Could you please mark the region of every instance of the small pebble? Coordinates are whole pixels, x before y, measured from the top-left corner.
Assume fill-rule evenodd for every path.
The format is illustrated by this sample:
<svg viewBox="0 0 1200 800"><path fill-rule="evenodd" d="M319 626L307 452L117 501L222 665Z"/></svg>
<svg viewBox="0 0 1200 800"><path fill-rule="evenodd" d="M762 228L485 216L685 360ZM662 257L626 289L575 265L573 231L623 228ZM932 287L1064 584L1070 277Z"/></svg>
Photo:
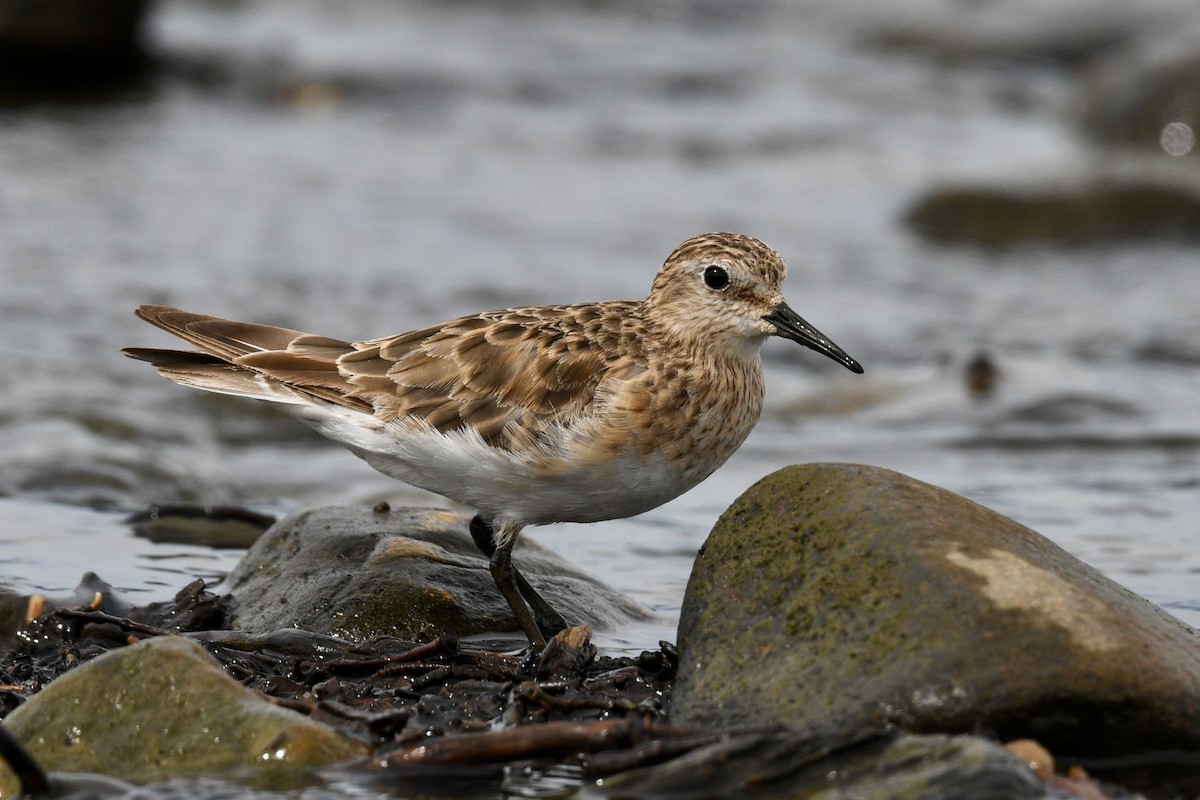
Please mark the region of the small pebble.
<svg viewBox="0 0 1200 800"><path fill-rule="evenodd" d="M1049 781L1054 775L1055 770L1053 756L1039 743L1030 739L1019 739L1007 743L1003 745L1005 749L1017 756L1027 763L1040 780Z"/></svg>
<svg viewBox="0 0 1200 800"><path fill-rule="evenodd" d="M999 370L990 356L985 352L979 352L969 361L964 370L964 378L969 394L976 399L983 399L992 395L995 391L999 376Z"/></svg>

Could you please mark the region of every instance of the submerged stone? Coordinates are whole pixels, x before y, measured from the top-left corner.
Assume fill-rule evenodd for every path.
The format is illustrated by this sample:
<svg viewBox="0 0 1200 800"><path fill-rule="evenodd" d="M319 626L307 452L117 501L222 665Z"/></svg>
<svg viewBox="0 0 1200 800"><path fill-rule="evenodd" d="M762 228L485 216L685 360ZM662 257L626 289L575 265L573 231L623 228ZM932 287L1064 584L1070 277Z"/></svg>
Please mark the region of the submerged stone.
<svg viewBox="0 0 1200 800"><path fill-rule="evenodd" d="M990 732L1004 739L1035 738L1054 752L1078 756L1112 756L1152 750L1200 750L1200 640L1195 630L1090 568L1032 530L953 493L882 468L841 464L812 464L777 471L748 490L722 516L701 551L687 588L679 634L680 667L671 707L673 722L706 726L783 726L817 736L841 736L894 727L920 732Z"/></svg>
<svg viewBox="0 0 1200 800"><path fill-rule="evenodd" d="M518 630L517 623L495 585L485 559L468 534L469 516L435 509L398 509L381 512L349 507L330 507L299 512L286 518L265 533L232 572L227 583L234 602L232 628L261 633L293 626L358 642L384 635L408 639L437 635L448 628L461 636ZM515 546L513 563L536 589L571 623L603 628L646 616L634 603L523 537Z"/></svg>
<svg viewBox="0 0 1200 800"><path fill-rule="evenodd" d="M153 505L142 511L129 515L125 519L137 536L156 543L198 545L216 548L248 548L276 521L275 517L238 506L218 506L182 503Z"/></svg>
<svg viewBox="0 0 1200 800"><path fill-rule="evenodd" d="M249 779L257 775L294 774L365 755L366 746L302 715L272 704L228 676L203 647L183 637L158 637L107 653L57 679L6 718L4 724L47 772L97 772L141 783L179 776L236 775Z"/></svg>
<svg viewBox="0 0 1200 800"><path fill-rule="evenodd" d="M810 797L832 800L1033 800L1047 796L1046 787L1025 762L992 742L976 736L927 736L872 737L840 744L829 744L789 732L740 736L718 744L707 746L663 765L637 770L606 779L600 789L582 792L582 797L639 798L746 797L797 800Z"/></svg>
<svg viewBox="0 0 1200 800"><path fill-rule="evenodd" d="M987 3L957 7L950 14L945 7L907 9L897 6L891 13L874 16L862 35L866 42L888 50L916 53L930 57L948 65L966 65L984 62L1018 62L1069 65L1084 63L1134 37L1138 22L1136 16L1123 6L1064 8L1057 4L1027 4L1019 11L1011 6L999 7Z"/></svg>
<svg viewBox="0 0 1200 800"><path fill-rule="evenodd" d="M1082 246L1126 240L1194 241L1200 237L1200 194L1177 183L1149 178L1142 180L1099 180L1059 187L1019 186L949 186L935 188L916 200L904 215L906 226L925 238L942 244L961 244L1000 249L1030 244L1061 247Z"/></svg>

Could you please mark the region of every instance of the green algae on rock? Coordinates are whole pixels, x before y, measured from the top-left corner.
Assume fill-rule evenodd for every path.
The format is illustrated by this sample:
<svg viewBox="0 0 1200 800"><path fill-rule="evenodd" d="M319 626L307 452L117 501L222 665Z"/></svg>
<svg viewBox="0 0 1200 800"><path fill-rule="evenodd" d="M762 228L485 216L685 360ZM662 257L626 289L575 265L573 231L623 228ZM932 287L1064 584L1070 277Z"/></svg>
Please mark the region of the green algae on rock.
<svg viewBox="0 0 1200 800"><path fill-rule="evenodd" d="M182 637L158 637L107 653L57 679L6 718L5 724L47 771L104 773L141 783L179 776L235 776L247 779L286 772L293 775L365 755L366 746L300 714L271 704L227 675L202 646Z"/></svg>
<svg viewBox="0 0 1200 800"><path fill-rule="evenodd" d="M815 735L841 735L896 726L918 732L990 731L1004 738L1034 737L1056 752L1101 756L1127 754L1132 750L1200 748L1200 639L1194 630L1090 568L1032 530L957 495L882 468L838 463L787 467L752 486L722 516L699 555L687 589L679 632L680 669L670 709L673 722L712 726L779 725Z"/></svg>

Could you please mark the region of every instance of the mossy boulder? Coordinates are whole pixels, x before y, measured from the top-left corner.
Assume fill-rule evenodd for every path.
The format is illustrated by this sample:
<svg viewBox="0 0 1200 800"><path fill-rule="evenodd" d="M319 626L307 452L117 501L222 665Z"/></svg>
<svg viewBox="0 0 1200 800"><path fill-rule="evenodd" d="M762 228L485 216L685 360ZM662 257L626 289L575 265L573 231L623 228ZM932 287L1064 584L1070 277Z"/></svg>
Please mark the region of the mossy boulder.
<svg viewBox="0 0 1200 800"><path fill-rule="evenodd" d="M382 512L346 507L328 507L299 512L280 521L257 541L226 581L233 600L232 627L260 634L293 626L358 642L385 635L409 639L437 635L447 628L461 635L518 630L517 623L491 577L487 561L468 534L469 515L434 509L394 509ZM636 604L523 537L515 547L513 561L525 577L570 623L606 628L646 615Z"/></svg>
<svg viewBox="0 0 1200 800"><path fill-rule="evenodd" d="M688 584L679 632L680 669L670 711L674 722L710 726L782 726L815 735L844 736L894 726L916 732L991 732L1002 738L1035 738L1056 752L1100 756L1127 754L1132 750L1200 749L1200 640L1195 630L1100 574L1032 530L953 493L882 468L840 463L786 467L749 488L722 516L701 551Z"/></svg>
<svg viewBox="0 0 1200 800"><path fill-rule="evenodd" d="M181 776L238 776L299 775L325 765L351 760L366 754L366 746L300 714L272 704L231 678L202 646L184 637L159 637L107 653L58 678L5 719L4 724L46 771L102 773L141 783Z"/></svg>

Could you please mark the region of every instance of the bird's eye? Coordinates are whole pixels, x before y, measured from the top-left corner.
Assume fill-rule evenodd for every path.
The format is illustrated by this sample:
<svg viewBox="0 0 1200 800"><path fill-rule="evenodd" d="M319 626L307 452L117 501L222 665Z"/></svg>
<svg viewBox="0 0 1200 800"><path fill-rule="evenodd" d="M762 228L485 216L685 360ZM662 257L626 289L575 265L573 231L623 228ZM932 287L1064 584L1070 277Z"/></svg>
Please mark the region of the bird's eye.
<svg viewBox="0 0 1200 800"><path fill-rule="evenodd" d="M730 280L729 272L723 267L714 265L706 268L703 274L703 279L706 286L710 289L716 291L721 291L728 287Z"/></svg>

